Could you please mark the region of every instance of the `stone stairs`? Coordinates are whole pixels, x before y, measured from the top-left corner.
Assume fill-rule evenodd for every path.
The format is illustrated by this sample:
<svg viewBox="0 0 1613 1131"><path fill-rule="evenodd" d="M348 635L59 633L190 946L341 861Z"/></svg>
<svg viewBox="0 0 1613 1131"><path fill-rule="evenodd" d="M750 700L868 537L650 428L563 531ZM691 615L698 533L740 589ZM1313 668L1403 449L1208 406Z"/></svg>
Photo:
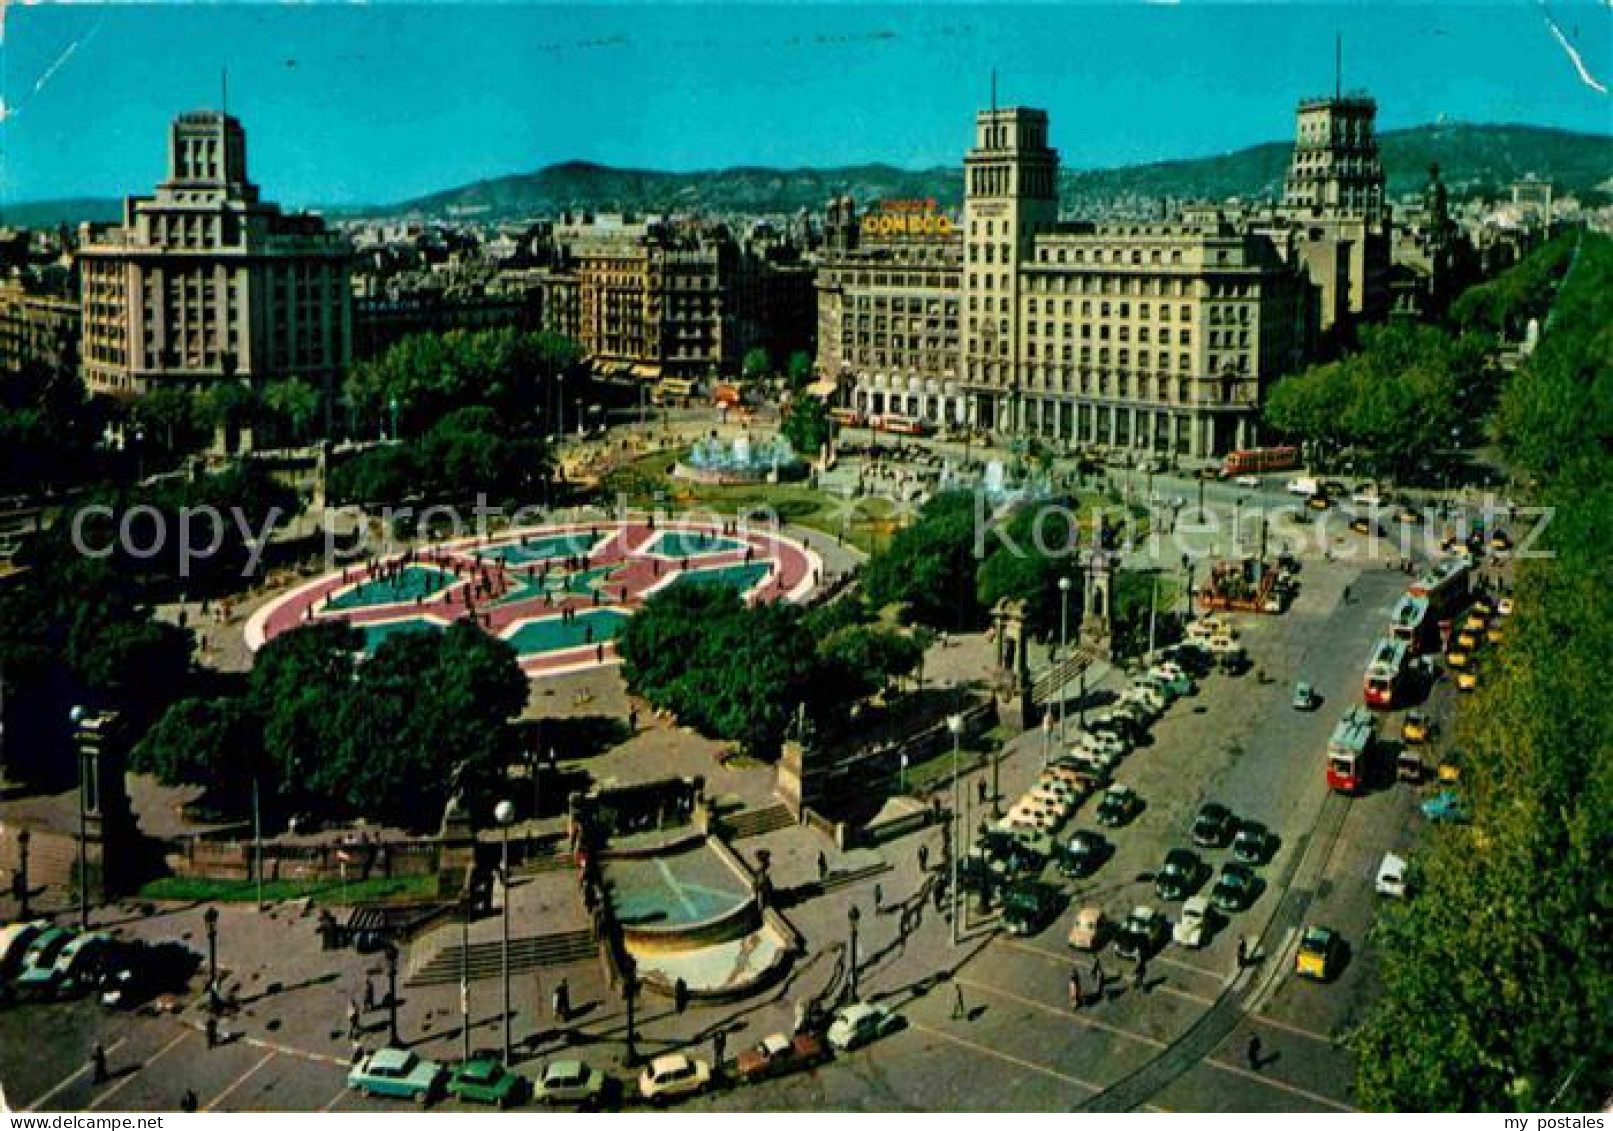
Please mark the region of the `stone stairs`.
<svg viewBox="0 0 1613 1131"><path fill-rule="evenodd" d="M597 948L587 928L574 931L510 939L510 971L513 975L541 968L561 966L592 959L597 955ZM466 955L460 944L456 941L442 947L408 976L406 985L417 987L457 983L461 976L462 957ZM468 949L468 968L471 981L499 977L502 972L502 941L473 942ZM457 937L451 930L437 933L436 938Z"/></svg>
<svg viewBox="0 0 1613 1131"><path fill-rule="evenodd" d="M722 818L722 823L732 839L739 840L758 836L795 825L797 821L786 806L781 803L762 808L745 810Z"/></svg>

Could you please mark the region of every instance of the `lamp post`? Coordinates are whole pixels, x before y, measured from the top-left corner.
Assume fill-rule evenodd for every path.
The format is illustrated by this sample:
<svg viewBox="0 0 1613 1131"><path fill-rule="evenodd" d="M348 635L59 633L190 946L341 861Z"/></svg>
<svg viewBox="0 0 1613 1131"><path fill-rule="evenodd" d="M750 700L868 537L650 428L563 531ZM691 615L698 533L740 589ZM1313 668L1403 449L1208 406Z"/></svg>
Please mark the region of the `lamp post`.
<svg viewBox="0 0 1613 1131"><path fill-rule="evenodd" d="M462 1059L468 1063L471 1058L471 1033L469 999L469 900L462 897L460 905L461 943L460 968L460 1009L462 1021Z"/></svg>
<svg viewBox="0 0 1613 1131"><path fill-rule="evenodd" d="M208 954L208 1007L210 1012L217 1012L218 1002L218 992L217 981L218 977L216 949L218 912L216 908L208 907L203 916L207 940Z"/></svg>
<svg viewBox="0 0 1613 1131"><path fill-rule="evenodd" d="M29 850L31 834L26 828L18 831L19 866L16 878L16 897L18 904L18 920L27 920L30 913L29 867Z"/></svg>
<svg viewBox="0 0 1613 1131"><path fill-rule="evenodd" d="M626 1047L624 1057L624 1065L630 1068L635 1067L638 1061L636 1045L635 1006L637 991L636 964L631 955L624 953L622 960L623 987L626 1016Z"/></svg>
<svg viewBox="0 0 1613 1131"><path fill-rule="evenodd" d="M848 910L849 936L849 960L848 965L849 979L848 984L851 1002L856 1003L859 999L858 970L859 966L858 943L858 926L860 918L860 910L853 904Z"/></svg>
<svg viewBox="0 0 1613 1131"><path fill-rule="evenodd" d="M78 875L80 928L85 930L89 929L89 882L87 853L88 765L84 753L80 750L78 759L79 767L79 778L77 795L79 832L78 839ZM69 720L73 727L75 744L78 738L78 727L88 715L84 706L75 705L69 712Z"/></svg>
<svg viewBox="0 0 1613 1131"><path fill-rule="evenodd" d="M501 964L503 987L503 1063L507 1068L511 1061L511 1030L512 1026L511 1007L510 959L510 880L509 857L509 827L515 815L515 808L512 802L504 799L496 805L494 813L495 819L502 829L501 861L502 895L502 933Z"/></svg>
<svg viewBox="0 0 1613 1131"><path fill-rule="evenodd" d="M388 942L384 951L386 964L389 1043L394 1046L399 1045L397 981L398 950L395 944Z"/></svg>
<svg viewBox="0 0 1613 1131"><path fill-rule="evenodd" d="M1062 663L1067 653L1069 596L1074 584L1069 576L1062 576L1058 583L1061 596L1060 662ZM1067 714L1066 701L1061 675L1055 666L1055 681L1059 688L1059 743L1062 751L1066 741L1065 719Z"/></svg>
<svg viewBox="0 0 1613 1131"><path fill-rule="evenodd" d="M1045 709L1042 722L1043 746L1043 769L1046 770L1050 764L1050 758L1052 735L1052 712L1050 707Z"/></svg>
<svg viewBox="0 0 1613 1131"><path fill-rule="evenodd" d="M952 906L951 937L952 945L957 946L960 940L959 860L961 848L959 755L963 725L962 715L954 714L947 717L947 725L953 739L952 772L952 796L951 877L951 900Z"/></svg>

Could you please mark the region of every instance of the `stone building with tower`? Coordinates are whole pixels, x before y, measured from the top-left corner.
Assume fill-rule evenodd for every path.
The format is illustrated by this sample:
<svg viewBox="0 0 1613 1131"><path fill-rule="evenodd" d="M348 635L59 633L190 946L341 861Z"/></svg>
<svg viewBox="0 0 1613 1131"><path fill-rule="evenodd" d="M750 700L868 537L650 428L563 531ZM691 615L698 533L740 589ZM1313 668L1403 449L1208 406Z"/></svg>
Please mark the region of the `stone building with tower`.
<svg viewBox="0 0 1613 1131"><path fill-rule="evenodd" d="M296 375L326 391L328 401L351 358L350 244L315 215L287 214L260 199L258 187L248 179L245 130L237 119L219 110L182 113L169 127L168 174L152 196L127 198L121 225L89 232L79 252L82 325L81 370L91 392L134 397L162 386L199 390L221 381L263 382Z"/></svg>

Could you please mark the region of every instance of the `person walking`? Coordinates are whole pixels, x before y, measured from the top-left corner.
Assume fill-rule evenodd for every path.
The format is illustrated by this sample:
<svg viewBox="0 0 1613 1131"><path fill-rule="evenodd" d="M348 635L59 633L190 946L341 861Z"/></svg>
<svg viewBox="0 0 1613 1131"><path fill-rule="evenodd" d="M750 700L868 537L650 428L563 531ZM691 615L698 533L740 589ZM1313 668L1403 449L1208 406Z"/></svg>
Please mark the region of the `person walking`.
<svg viewBox="0 0 1613 1131"><path fill-rule="evenodd" d="M1240 935L1237 942L1236 957L1237 965L1240 970L1247 966L1248 960L1248 949L1246 937Z"/></svg>
<svg viewBox="0 0 1613 1131"><path fill-rule="evenodd" d="M357 1039L359 1032L359 1010L356 1002L350 998L347 1004L347 1018L349 1039Z"/></svg>
<svg viewBox="0 0 1613 1131"><path fill-rule="evenodd" d="M1146 992L1147 984L1147 965L1145 959L1139 958L1134 967L1132 978L1132 988L1140 992Z"/></svg>
<svg viewBox="0 0 1613 1131"><path fill-rule="evenodd" d="M820 851L817 856L817 870L820 883L826 880L828 875L829 869L828 862L825 854Z"/></svg>
<svg viewBox="0 0 1613 1131"><path fill-rule="evenodd" d="M1070 1009L1079 1010L1083 1004L1083 990L1079 972L1072 968L1069 978L1068 990Z"/></svg>
<svg viewBox="0 0 1613 1131"><path fill-rule="evenodd" d="M921 873L927 872L928 856L928 846L922 844L918 847L917 854L918 865Z"/></svg>
<svg viewBox="0 0 1613 1131"><path fill-rule="evenodd" d="M555 988L553 996L553 1005L555 1016L560 1023L564 1024L568 1022L571 1009L569 997L569 982L563 976Z"/></svg>
<svg viewBox="0 0 1613 1131"><path fill-rule="evenodd" d="M1103 989L1106 983L1106 976L1099 956L1095 954L1090 972L1090 976L1101 995Z"/></svg>
<svg viewBox="0 0 1613 1131"><path fill-rule="evenodd" d="M180 1106L183 1113L195 1113L198 1109L199 1103L197 1095L193 1089L187 1088L182 1096Z"/></svg>
<svg viewBox="0 0 1613 1131"><path fill-rule="evenodd" d="M97 1085L105 1084L109 1078L107 1063L107 1055L103 1046L100 1042L96 1042L92 1049L90 1057L92 1077L92 1082Z"/></svg>
<svg viewBox="0 0 1613 1131"><path fill-rule="evenodd" d="M366 975L364 986L364 1012L368 1013L374 1011L376 1007L376 998L374 981L370 976Z"/></svg>
<svg viewBox="0 0 1613 1131"><path fill-rule="evenodd" d="M873 887L873 901L876 914L882 912L883 898L882 884L876 882Z"/></svg>
<svg viewBox="0 0 1613 1131"><path fill-rule="evenodd" d="M680 977L674 983L674 1007L676 1013L681 1014L687 1010L689 994L687 983Z"/></svg>
<svg viewBox="0 0 1613 1131"><path fill-rule="evenodd" d="M955 994L952 1015L952 1020L967 1019L967 1011L961 987L955 983L954 986Z"/></svg>
<svg viewBox="0 0 1613 1131"><path fill-rule="evenodd" d="M206 1019L204 1027L206 1046L209 1050L218 1047L219 1039L218 1019L210 1014Z"/></svg>
<svg viewBox="0 0 1613 1131"><path fill-rule="evenodd" d="M1246 1056L1250 1070L1259 1071L1262 1066L1262 1058L1263 1046L1259 1034L1253 1034L1249 1039L1246 1050Z"/></svg>

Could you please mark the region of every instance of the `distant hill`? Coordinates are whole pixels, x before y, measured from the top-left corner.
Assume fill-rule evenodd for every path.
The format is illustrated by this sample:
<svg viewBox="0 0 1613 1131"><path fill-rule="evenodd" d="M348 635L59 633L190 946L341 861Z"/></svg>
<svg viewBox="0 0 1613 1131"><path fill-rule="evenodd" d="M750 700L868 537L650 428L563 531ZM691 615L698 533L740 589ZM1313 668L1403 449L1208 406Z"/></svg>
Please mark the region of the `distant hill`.
<svg viewBox="0 0 1613 1131"><path fill-rule="evenodd" d="M742 167L682 173L617 168L569 161L532 172L484 180L387 206L332 206L321 210L328 216L428 216L500 220L550 214L563 210L696 211L712 213L780 213L820 209L831 196L849 193L860 202L884 198L934 198L945 207L961 204L962 166L909 170L882 164L821 168ZM1453 196L1496 195L1511 182L1531 174L1555 184L1560 194L1613 189L1613 137L1531 126L1449 124L1387 131L1380 136L1391 197L1417 192L1426 181L1428 165L1437 162ZM1178 200L1267 199L1279 197L1292 143L1286 141L1261 144L1217 156L1097 170L1063 170L1060 195L1068 208L1129 197ZM71 200L11 205L0 211L0 223L23 227L119 217L120 203L107 200Z"/></svg>
<svg viewBox="0 0 1613 1131"><path fill-rule="evenodd" d="M857 199L930 197L953 208L961 202L961 166L911 170L882 165L788 170L746 167L691 173L628 170L583 163L565 163L537 171L478 182L378 210L380 214L461 215L500 218L541 215L565 209L692 210L711 212L792 212L804 207L816 211L833 195L849 193ZM1457 197L1502 191L1508 183L1531 173L1556 184L1560 192L1576 192L1613 183L1613 137L1530 126L1433 125L1386 132L1380 137L1391 196L1415 192L1425 183L1429 164L1437 161L1447 185ZM1063 170L1060 191L1066 206L1130 196L1179 199L1272 198L1279 196L1291 149L1290 142L1271 142L1216 156L1100 170Z"/></svg>

